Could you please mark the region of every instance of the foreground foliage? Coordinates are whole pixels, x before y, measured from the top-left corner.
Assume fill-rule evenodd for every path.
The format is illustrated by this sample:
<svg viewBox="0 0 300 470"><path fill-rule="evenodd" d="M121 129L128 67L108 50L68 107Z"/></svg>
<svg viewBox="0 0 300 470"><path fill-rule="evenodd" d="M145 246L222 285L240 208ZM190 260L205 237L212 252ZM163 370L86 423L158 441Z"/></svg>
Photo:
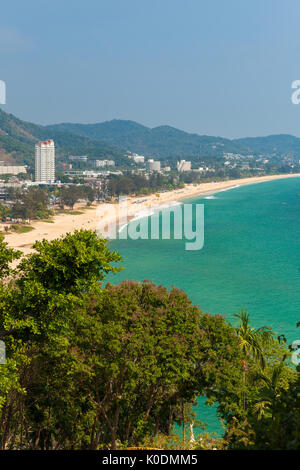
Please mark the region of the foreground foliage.
<svg viewBox="0 0 300 470"><path fill-rule="evenodd" d="M129 281L103 287L106 275L119 271L120 255L109 250L106 241L98 238L95 232L82 230L50 242L45 240L34 244L35 252L22 259L17 268L11 269L10 264L22 256L0 241L0 339L6 343L7 363L0 365L0 436L2 449L111 449L143 445L173 448L299 448L299 381L297 373L287 365L288 351L284 343L280 343L267 328L253 329L245 312L239 315L239 324L234 328L221 316L204 313L181 290L174 288L170 290L147 281L140 283ZM223 439L216 439L209 435L189 436L188 428L196 425L192 407L201 395L206 396L209 404L217 402L219 415L223 420L225 432ZM182 428L182 439L174 437L174 424Z"/></svg>

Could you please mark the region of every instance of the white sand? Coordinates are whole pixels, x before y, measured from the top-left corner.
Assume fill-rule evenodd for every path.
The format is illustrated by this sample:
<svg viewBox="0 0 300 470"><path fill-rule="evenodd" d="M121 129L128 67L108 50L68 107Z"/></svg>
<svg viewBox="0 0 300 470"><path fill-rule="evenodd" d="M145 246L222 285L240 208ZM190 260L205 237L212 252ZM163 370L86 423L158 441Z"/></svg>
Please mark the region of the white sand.
<svg viewBox="0 0 300 470"><path fill-rule="evenodd" d="M12 232L5 235L5 241L13 248L22 250L25 255L32 251L32 246L35 241L45 239L52 240L76 229L88 229L105 231L105 226L113 221L117 217L117 222L121 224L126 212L130 219L135 216L140 212L147 210L151 207L200 195L210 194L237 186L285 178L300 177L300 174L290 174L286 175L277 175L239 179L216 182L186 185L183 189L179 189L162 193L148 196L132 197L128 197L126 202L127 206L120 209L118 204L104 204L94 205L88 209L84 209L78 205L74 209L85 212L79 215L69 214L59 214L54 217L54 223L49 223L41 221L33 222L31 226L35 229L26 233L19 234ZM4 226L0 224L2 231Z"/></svg>

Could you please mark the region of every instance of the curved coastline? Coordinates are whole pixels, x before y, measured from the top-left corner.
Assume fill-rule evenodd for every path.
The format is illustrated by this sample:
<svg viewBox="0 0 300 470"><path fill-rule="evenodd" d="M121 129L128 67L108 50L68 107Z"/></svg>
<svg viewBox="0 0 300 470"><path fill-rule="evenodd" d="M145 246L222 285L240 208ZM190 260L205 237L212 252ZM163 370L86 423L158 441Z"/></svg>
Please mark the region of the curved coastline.
<svg viewBox="0 0 300 470"><path fill-rule="evenodd" d="M5 234L5 240L10 247L20 250L25 254L32 252L32 246L35 241L39 241L43 239L52 240L74 230L87 229L97 230L104 235L107 225L115 221L118 227L122 227L130 221L137 218L146 217L150 214L150 210L158 210L173 204L179 203L185 200L198 198L202 196L212 196L222 191L233 189L238 186L254 184L285 178L291 178L300 177L300 174L271 175L260 177L256 177L205 183L197 184L199 185L190 184L181 189L163 192L149 195L142 198L134 196L125 198L126 203L123 208L116 203L112 203L93 205L90 209L85 209L77 205L76 209L80 209L83 213L78 215L70 214L61 214L55 215L51 224L43 221L36 221L32 222L33 231L26 233L15 233ZM0 227L3 231L4 227Z"/></svg>

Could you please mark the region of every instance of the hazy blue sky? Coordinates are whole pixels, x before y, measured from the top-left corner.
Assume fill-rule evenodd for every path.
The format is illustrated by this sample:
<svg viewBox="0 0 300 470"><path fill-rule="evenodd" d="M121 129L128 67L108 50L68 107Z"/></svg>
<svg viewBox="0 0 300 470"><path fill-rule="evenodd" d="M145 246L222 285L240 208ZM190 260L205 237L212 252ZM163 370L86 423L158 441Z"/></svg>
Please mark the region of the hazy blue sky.
<svg viewBox="0 0 300 470"><path fill-rule="evenodd" d="M230 137L262 135L274 133L290 133L300 136L300 105L291 104L291 82L300 78L300 0L37 0L36 0L11 0L0 5L0 78L7 83L7 104L2 108L24 119L43 124L66 121L79 122L97 122L116 118L131 119L152 127L163 124L167 124L192 132Z"/></svg>

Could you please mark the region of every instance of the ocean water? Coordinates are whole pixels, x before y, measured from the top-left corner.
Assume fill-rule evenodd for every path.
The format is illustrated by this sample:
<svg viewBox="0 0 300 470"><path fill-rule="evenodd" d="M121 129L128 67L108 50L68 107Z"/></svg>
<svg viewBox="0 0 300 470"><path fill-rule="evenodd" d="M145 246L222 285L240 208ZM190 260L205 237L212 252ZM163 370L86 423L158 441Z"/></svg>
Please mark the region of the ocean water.
<svg viewBox="0 0 300 470"><path fill-rule="evenodd" d="M285 334L289 343L300 338L300 329L295 328L300 317L300 178L291 178L237 187L211 195L183 201L204 204L205 218L205 238L204 247L198 251L185 251L185 240L118 240L109 242L111 249L115 249L123 256L125 270L108 280L114 283L127 279L142 280L149 279L156 283L169 287L173 285L185 290L194 303L206 312L222 314L235 325L233 314L239 312L243 308L249 312L252 325L256 327L266 325L272 327L276 334ZM200 398L197 408L197 417L208 424L207 431L221 433L221 426L217 419L215 409L204 405L205 398Z"/></svg>

